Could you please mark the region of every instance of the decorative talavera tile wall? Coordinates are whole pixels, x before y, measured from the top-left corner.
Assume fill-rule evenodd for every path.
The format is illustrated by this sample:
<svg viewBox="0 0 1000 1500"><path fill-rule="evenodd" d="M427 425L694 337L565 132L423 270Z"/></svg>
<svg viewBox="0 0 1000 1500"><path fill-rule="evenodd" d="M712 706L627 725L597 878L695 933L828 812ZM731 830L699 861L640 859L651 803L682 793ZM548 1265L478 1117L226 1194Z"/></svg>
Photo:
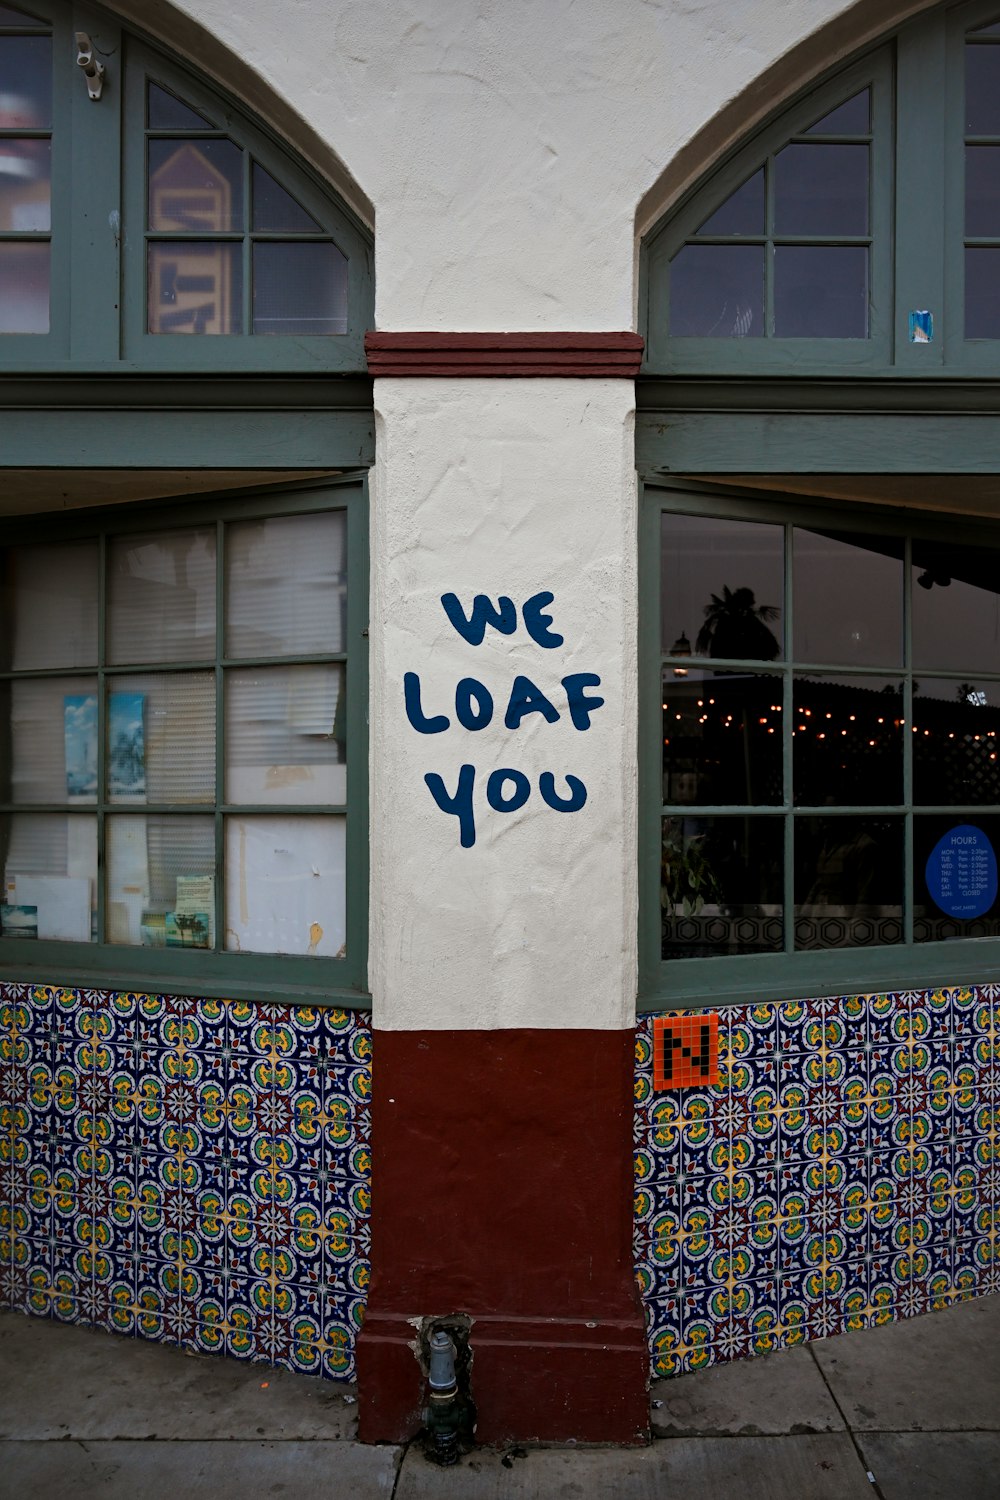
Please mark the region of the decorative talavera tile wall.
<svg viewBox="0 0 1000 1500"><path fill-rule="evenodd" d="M346 1380L354 1375L354 1339L362 1318L368 1278L370 1023L360 1012L10 984L0 987L0 1301L7 1308L205 1351L213 1351Z"/></svg>
<svg viewBox="0 0 1000 1500"><path fill-rule="evenodd" d="M719 1011L719 1080L714 1088L653 1091L650 1017L637 1033L635 1254L638 1280L647 1311L653 1375L666 1376L924 1312L983 1293L1000 1291L1000 986L842 997L726 1008Z"/></svg>

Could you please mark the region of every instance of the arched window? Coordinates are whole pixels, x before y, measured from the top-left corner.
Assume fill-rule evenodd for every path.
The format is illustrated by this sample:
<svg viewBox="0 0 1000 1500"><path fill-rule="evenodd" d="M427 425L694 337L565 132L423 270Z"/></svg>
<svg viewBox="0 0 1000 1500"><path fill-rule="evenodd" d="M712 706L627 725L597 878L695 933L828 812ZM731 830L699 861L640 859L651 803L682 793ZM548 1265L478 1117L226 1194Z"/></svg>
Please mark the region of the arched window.
<svg viewBox="0 0 1000 1500"><path fill-rule="evenodd" d="M895 39L795 103L731 158L651 236L646 248L648 372L850 374L995 372L1000 328L1000 29L994 5L943 8L908 25Z"/></svg>
<svg viewBox="0 0 1000 1500"><path fill-rule="evenodd" d="M645 249L646 372L638 387L638 460L644 483L645 642L643 992L649 1006L983 981L1000 973L1000 530L996 480L1000 448L1000 13L995 3L940 7L797 101L723 164L651 237Z"/></svg>
<svg viewBox="0 0 1000 1500"><path fill-rule="evenodd" d="M0 4L0 415L5 431L0 519L0 976L188 993L367 1002L366 623L366 475L374 438L362 339L373 309L370 235L313 171L223 94L103 13L59 0L31 0L29 8Z"/></svg>
<svg viewBox="0 0 1000 1500"><path fill-rule="evenodd" d="M54 1L40 0L30 10L0 6L0 366L19 368L138 368L158 370L364 370L363 333L371 322L372 292L369 236L353 216L310 171L280 148L264 128L195 77L106 18ZM80 47L90 45L104 73L90 81L76 61Z"/></svg>

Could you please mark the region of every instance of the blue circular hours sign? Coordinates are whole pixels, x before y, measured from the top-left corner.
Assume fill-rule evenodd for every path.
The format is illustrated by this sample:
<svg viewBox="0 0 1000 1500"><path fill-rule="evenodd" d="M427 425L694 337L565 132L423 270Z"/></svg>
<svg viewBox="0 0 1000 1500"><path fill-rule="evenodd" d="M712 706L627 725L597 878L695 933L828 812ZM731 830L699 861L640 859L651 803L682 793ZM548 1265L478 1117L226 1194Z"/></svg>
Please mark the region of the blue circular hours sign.
<svg viewBox="0 0 1000 1500"><path fill-rule="evenodd" d="M927 887L932 899L942 912L954 918L968 920L985 915L995 903L998 892L998 867L996 854L989 839L983 831L973 825L962 824L950 829L938 842L927 860L925 874Z"/></svg>

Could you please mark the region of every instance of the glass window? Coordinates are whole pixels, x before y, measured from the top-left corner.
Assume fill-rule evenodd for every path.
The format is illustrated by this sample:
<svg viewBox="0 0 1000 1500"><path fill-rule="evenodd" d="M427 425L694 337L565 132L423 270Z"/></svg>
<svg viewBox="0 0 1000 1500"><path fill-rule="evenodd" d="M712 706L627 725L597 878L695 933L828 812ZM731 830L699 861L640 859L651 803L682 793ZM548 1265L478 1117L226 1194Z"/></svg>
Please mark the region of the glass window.
<svg viewBox="0 0 1000 1500"><path fill-rule="evenodd" d="M6 6L0 12L0 334L47 334L50 326L50 266L52 124L52 40L46 23Z"/></svg>
<svg viewBox="0 0 1000 1500"><path fill-rule="evenodd" d="M1000 804L1000 551L987 545L814 521L761 519L760 504L729 501L726 515L677 511L661 494L660 621L660 956L670 962L821 950L875 948L1000 934L996 876Z"/></svg>
<svg viewBox="0 0 1000 1500"><path fill-rule="evenodd" d="M761 167L715 208L671 258L669 274L669 334L676 338L867 339L871 290L871 89L861 90L770 155Z"/></svg>
<svg viewBox="0 0 1000 1500"><path fill-rule="evenodd" d="M146 104L146 288L148 332L155 334L330 336L347 332L348 260L322 227L277 180L223 130L157 82L148 81Z"/></svg>
<svg viewBox="0 0 1000 1500"><path fill-rule="evenodd" d="M347 955L348 858L347 839L348 685L347 510L340 508L295 511L293 499L280 514L247 518L231 503L206 523L169 526L152 516L146 530L115 513L100 534L80 541L20 544L0 551L0 617L10 622L0 650L0 826L0 937L8 944L43 939L150 950L199 952L339 959Z"/></svg>

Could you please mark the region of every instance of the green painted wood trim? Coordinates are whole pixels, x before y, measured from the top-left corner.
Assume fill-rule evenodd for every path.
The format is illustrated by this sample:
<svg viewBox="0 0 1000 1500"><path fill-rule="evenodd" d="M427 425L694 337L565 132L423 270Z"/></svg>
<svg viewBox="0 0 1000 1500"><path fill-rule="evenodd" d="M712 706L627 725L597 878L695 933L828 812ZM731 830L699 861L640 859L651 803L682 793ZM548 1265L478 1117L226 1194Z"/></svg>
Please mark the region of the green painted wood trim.
<svg viewBox="0 0 1000 1500"><path fill-rule="evenodd" d="M733 958L678 960L662 965L664 975L640 987L636 1010L641 1014L667 1009L708 1009L727 1004L743 1004L770 1000L811 998L831 994L850 994L1000 982L1000 943L991 939L971 939L963 941L838 950L817 950L789 955L749 955Z"/></svg>
<svg viewBox="0 0 1000 1500"><path fill-rule="evenodd" d="M152 410L165 409L192 411L256 410L345 412L371 411L373 404L373 380L366 374L332 374L280 377L251 373L170 375L121 373L117 364L102 373L0 373L0 410Z"/></svg>
<svg viewBox="0 0 1000 1500"><path fill-rule="evenodd" d="M134 950L122 947L103 950L97 956L93 945L88 946L85 957L78 960L70 954L60 955L56 950L80 945L46 944L43 956L39 942L15 943L19 953L8 958L5 947L15 948L14 940L5 940L0 982L28 982L141 993L166 993L363 1010L371 1010L371 995L331 983L318 973L312 980L271 972L272 965L252 961L254 956L224 955L217 957L234 961L211 967L203 963L194 971L181 964L137 968L129 959Z"/></svg>
<svg viewBox="0 0 1000 1500"><path fill-rule="evenodd" d="M944 362L945 296L945 224L949 191L945 162L946 87L945 18L940 9L903 28L897 40L897 140L907 147L897 152L897 230L894 244L896 296L895 321L895 362L898 369L921 374L932 372L939 376ZM935 337L931 344L912 344L909 339L909 311L927 309L934 317Z"/></svg>
<svg viewBox="0 0 1000 1500"><path fill-rule="evenodd" d="M967 415L828 413L676 412L665 414L639 414L636 424L636 462L641 472L690 473L778 473L995 474L1000 468L1000 416L990 413Z"/></svg>
<svg viewBox="0 0 1000 1500"><path fill-rule="evenodd" d="M919 413L946 415L1000 413L1000 381L980 378L944 379L938 370L924 379L902 378L891 373L864 381L845 377L802 381L796 378L670 377L644 377L636 383L636 405L639 412L685 412L822 413L858 412L867 415Z"/></svg>
<svg viewBox="0 0 1000 1500"><path fill-rule="evenodd" d="M368 412L343 412L332 422L323 410L297 411L89 410L21 410L16 417L0 413L4 461L9 467L38 467L42 457L46 467L89 468L182 468L302 469L367 469L374 461L374 417Z"/></svg>

